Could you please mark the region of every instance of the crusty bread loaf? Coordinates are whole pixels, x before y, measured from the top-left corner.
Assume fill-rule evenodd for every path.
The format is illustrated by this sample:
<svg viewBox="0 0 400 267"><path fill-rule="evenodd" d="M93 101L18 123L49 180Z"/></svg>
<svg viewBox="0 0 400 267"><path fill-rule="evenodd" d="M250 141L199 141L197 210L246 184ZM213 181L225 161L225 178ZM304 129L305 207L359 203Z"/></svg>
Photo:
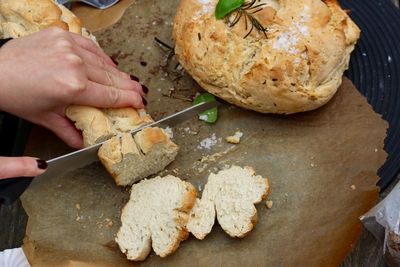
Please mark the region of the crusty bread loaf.
<svg viewBox="0 0 400 267"><path fill-rule="evenodd" d="M92 107L70 105L66 111L67 117L74 121L77 128L82 131L85 146L89 146L113 136L113 137L100 147L98 154L100 160L114 179L117 185L125 186L163 170L166 166L174 160L178 152L178 146L170 140L169 136L161 129L156 127L143 129L132 138L130 131L152 121L151 117L143 110L136 110L132 108L106 109L100 109Z"/></svg>
<svg viewBox="0 0 400 267"><path fill-rule="evenodd" d="M215 17L215 8L218 0L181 0L174 20L173 35L176 43L175 50L178 60L188 73L207 91L241 107L265 113L293 113L316 109L329 101L340 86L343 73L348 67L349 57L359 37L360 30L335 0L257 0L254 5L265 4L260 11L252 15L267 29L266 36L254 28L250 35L244 38L251 28L250 22L243 15L235 26L230 27L224 19L218 21ZM231 22L237 14L233 13L229 18Z"/></svg>
<svg viewBox="0 0 400 267"><path fill-rule="evenodd" d="M210 174L208 181L204 188L203 194L201 199L197 199L195 205L191 211L187 228L197 239L204 239L206 235L210 233L216 216L222 229L232 237L245 237L253 228L257 221L257 211L254 205L266 198L269 191L269 184L268 179L255 174L254 170L249 167L242 168L237 166L233 166L214 174Z"/></svg>
<svg viewBox="0 0 400 267"><path fill-rule="evenodd" d="M188 214L194 204L196 197L196 189L190 184L170 175L165 177L157 177L153 179L144 180L132 186L131 195L130 200L123 209L121 218L122 224L117 234L116 240L122 252L125 253L129 260L140 261L145 259L150 252L152 247L156 254L162 257L166 257L175 251L178 247L181 241L185 240L188 236L186 225L188 218Z"/></svg>
<svg viewBox="0 0 400 267"><path fill-rule="evenodd" d="M70 11L61 5L59 5L52 0L0 0L0 38L6 38L10 37L15 38L25 36L49 27L54 26L76 33L81 34L81 25L79 19Z"/></svg>

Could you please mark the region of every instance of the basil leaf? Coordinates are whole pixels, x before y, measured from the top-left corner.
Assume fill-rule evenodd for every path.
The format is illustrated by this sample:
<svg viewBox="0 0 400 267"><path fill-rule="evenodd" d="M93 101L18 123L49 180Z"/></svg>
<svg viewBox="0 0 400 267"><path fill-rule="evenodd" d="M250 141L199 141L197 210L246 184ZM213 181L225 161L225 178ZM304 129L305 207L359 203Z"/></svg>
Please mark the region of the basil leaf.
<svg viewBox="0 0 400 267"><path fill-rule="evenodd" d="M214 107L199 114L199 119L204 121L208 123L214 123L217 121L218 115L218 108L216 107ZM199 95L194 99L193 104L195 105L200 103L214 101L215 99L214 95L213 95L209 93L204 93Z"/></svg>
<svg viewBox="0 0 400 267"><path fill-rule="evenodd" d="M241 6L242 6L245 1L246 0L219 0L216 7L215 14L217 19L221 19L233 11L237 9Z"/></svg>

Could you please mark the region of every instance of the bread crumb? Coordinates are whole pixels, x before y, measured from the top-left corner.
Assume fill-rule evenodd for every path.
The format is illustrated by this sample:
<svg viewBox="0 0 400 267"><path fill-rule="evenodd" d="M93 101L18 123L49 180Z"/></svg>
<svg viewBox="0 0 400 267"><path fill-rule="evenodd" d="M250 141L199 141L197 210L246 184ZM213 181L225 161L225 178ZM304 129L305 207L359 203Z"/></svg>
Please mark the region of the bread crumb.
<svg viewBox="0 0 400 267"><path fill-rule="evenodd" d="M107 218L105 220L107 224L105 225L110 228L113 226L113 221L111 219Z"/></svg>
<svg viewBox="0 0 400 267"><path fill-rule="evenodd" d="M239 131L238 131L232 136L230 136L226 137L226 141L229 143L235 144L239 144L241 139L243 135L243 133Z"/></svg>
<svg viewBox="0 0 400 267"><path fill-rule="evenodd" d="M375 153L379 151L378 150L376 147L374 150Z"/></svg>
<svg viewBox="0 0 400 267"><path fill-rule="evenodd" d="M352 190L356 190L356 186L355 185L351 185L350 187Z"/></svg>
<svg viewBox="0 0 400 267"><path fill-rule="evenodd" d="M265 203L267 208L270 209L273 207L273 201L271 200L267 200L269 201L265 201L267 202Z"/></svg>
<svg viewBox="0 0 400 267"><path fill-rule="evenodd" d="M97 220L96 224L99 229L103 227L103 226L102 222L98 221Z"/></svg>
<svg viewBox="0 0 400 267"><path fill-rule="evenodd" d="M184 128L184 131L189 134L192 135L196 135L199 133L195 131L192 131L189 127L185 127L187 128Z"/></svg>
<svg viewBox="0 0 400 267"><path fill-rule="evenodd" d="M76 203L75 206L77 210L80 210L81 208L80 204L78 203Z"/></svg>

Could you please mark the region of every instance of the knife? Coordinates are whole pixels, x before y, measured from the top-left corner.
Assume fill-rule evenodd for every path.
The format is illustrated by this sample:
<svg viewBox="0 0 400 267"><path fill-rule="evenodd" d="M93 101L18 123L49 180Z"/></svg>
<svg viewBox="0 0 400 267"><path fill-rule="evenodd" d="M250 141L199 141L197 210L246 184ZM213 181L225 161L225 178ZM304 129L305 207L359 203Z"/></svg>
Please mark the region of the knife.
<svg viewBox="0 0 400 267"><path fill-rule="evenodd" d="M97 154L98 150L111 136L108 139L91 146L48 160L47 162L48 166L46 171L41 175L34 177L34 181L50 178L88 165L99 160ZM171 127L189 119L198 114L219 105L219 102L215 101L211 101L209 102L205 102L192 106L154 122L149 123L131 131L132 136L138 132L148 127ZM13 203L23 193L33 180L33 177L20 177L16 178L0 179L0 204L4 204L8 205Z"/></svg>

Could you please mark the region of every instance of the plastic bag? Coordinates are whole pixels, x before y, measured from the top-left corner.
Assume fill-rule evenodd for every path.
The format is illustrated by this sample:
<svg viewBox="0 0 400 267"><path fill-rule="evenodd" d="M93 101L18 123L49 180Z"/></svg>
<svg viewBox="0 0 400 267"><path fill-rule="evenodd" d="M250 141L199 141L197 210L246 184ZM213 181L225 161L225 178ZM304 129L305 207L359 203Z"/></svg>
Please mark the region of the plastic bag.
<svg viewBox="0 0 400 267"><path fill-rule="evenodd" d="M389 266L400 266L400 181L384 200L383 200L368 212L362 216L360 218L366 228L379 240L384 243L383 249L383 253L386 261Z"/></svg>

